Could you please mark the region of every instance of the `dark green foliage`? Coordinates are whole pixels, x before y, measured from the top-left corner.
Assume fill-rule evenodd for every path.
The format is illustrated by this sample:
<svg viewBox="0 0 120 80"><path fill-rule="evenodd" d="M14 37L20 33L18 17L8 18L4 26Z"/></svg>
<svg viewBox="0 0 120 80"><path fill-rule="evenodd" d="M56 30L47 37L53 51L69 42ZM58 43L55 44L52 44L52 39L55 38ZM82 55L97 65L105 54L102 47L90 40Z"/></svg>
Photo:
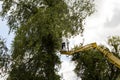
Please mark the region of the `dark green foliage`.
<svg viewBox="0 0 120 80"><path fill-rule="evenodd" d="M10 30L15 32L15 36L12 47L12 57L14 61L11 68L10 74L8 78L8 80L60 80L60 76L58 76L57 71L58 67L56 66L60 64L60 61L58 55L56 54L58 50L60 50L62 38L64 36L68 37L83 32L83 22L85 18L94 12L93 4L92 1L80 0L82 1L77 0L71 4L74 4L69 6L64 0L14 0L4 0L2 6L3 10L2 11L2 16L7 18L8 20L8 25L10 26Z"/></svg>
<svg viewBox="0 0 120 80"><path fill-rule="evenodd" d="M83 25L84 22L83 22L86 17L90 15L94 12L94 7L93 0L77 0L73 1L65 0L66 1L62 0L20 0L16 1L12 0L5 0L2 5L3 10L2 11L2 16L8 18L8 23L10 27L11 30L17 30L17 28L30 22L30 26L31 24L31 22L33 23L37 22L35 23L40 22L37 24L41 23L42 27L44 25L48 25L52 27L53 26L56 28L57 28L62 31L62 34L71 34L72 32L72 35L76 33L82 33L84 28ZM55 30L51 28L53 31ZM52 26L51 25L52 23Z"/></svg>
<svg viewBox="0 0 120 80"><path fill-rule="evenodd" d="M77 76L82 78L82 80L108 80L106 76L109 74L106 74L107 69L106 69L108 66L109 65L105 63L107 63L105 57L101 54L103 53L101 53L97 50L91 49L93 50L90 50L74 54L72 60L76 62L77 64L75 70L75 74L76 72Z"/></svg>
<svg viewBox="0 0 120 80"><path fill-rule="evenodd" d="M6 47L4 39L0 38L0 68L1 72L0 75L2 75L2 76L7 74L5 73L7 73L9 68L8 68L10 64L10 55L8 55L8 48Z"/></svg>
<svg viewBox="0 0 120 80"><path fill-rule="evenodd" d="M92 50L86 50L88 51L81 52L74 54L72 60L75 61L77 65L76 64L75 72L77 75L77 76L82 78L82 80L117 80L120 76L120 69L118 68L107 60L107 58L103 56L101 52L95 49L90 49ZM119 57L119 55L118 55L120 51L119 50L120 42L120 38L117 36L118 37L114 36L116 37L111 37L108 39L108 43L110 46L112 50L112 52L115 56L116 54L116 57ZM110 51L107 49L106 49L106 50ZM104 48L103 46L102 48Z"/></svg>

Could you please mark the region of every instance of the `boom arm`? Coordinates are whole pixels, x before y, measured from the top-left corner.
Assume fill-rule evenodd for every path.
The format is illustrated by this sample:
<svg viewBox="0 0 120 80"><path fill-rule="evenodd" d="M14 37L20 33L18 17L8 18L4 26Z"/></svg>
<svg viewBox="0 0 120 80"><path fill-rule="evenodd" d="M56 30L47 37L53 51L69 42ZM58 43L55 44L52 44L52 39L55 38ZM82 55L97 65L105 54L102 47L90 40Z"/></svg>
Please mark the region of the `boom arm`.
<svg viewBox="0 0 120 80"><path fill-rule="evenodd" d="M65 54L69 55L82 51L87 50L92 48L96 48L98 50L103 53L103 55L107 57L108 60L113 64L119 68L120 68L120 59L115 56L111 53L107 51L106 50L101 48L102 47L97 46L97 44L96 43L93 43L86 45L75 50L71 51L61 51L61 54Z"/></svg>

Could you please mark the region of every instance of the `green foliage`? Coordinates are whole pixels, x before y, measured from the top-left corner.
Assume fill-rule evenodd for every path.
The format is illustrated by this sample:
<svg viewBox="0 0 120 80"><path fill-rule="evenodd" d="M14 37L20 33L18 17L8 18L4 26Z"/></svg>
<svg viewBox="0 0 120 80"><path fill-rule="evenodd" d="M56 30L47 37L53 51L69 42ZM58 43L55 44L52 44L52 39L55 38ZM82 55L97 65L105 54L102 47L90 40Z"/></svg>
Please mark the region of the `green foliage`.
<svg viewBox="0 0 120 80"><path fill-rule="evenodd" d="M109 37L108 42L109 45L111 45L112 52L117 56L119 57L120 51L120 36L111 36L113 37Z"/></svg>
<svg viewBox="0 0 120 80"><path fill-rule="evenodd" d="M108 69L106 69L108 65L105 63L107 63L105 57L102 55L103 54L98 51L93 49L91 50L86 50L88 51L81 52L74 54L72 60L76 62L77 66L76 64L75 72L77 75L77 76L82 78L82 80L108 80L106 76L109 74L105 74L107 70Z"/></svg>
<svg viewBox="0 0 120 80"><path fill-rule="evenodd" d="M0 68L1 72L0 75L2 75L2 76L7 74L5 73L7 73L9 68L8 68L10 64L10 55L8 55L8 48L6 47L4 39L0 38Z"/></svg>
<svg viewBox="0 0 120 80"><path fill-rule="evenodd" d="M74 34L82 33L84 28L83 26L83 22L86 17L90 15L94 12L94 7L93 0L77 0L73 1L69 0L36 0L20 0L16 1L12 0L5 0L4 2L3 0L2 8L3 8L1 13L3 14L1 16L8 18L8 23L10 27L11 30L15 30L16 31L18 27L22 27L20 26L27 24L28 22L32 23L36 23L40 25L39 23L40 23L39 21L41 21L41 23L42 27L44 25L48 25L52 27L52 26L57 29L62 30L62 34L66 34L67 35L68 33L73 35ZM51 28L53 31L55 30ZM43 20L46 19L45 21ZM32 22L33 21L35 22Z"/></svg>
<svg viewBox="0 0 120 80"><path fill-rule="evenodd" d="M74 54L72 60L76 62L76 66L75 70L74 70L77 75L77 76L82 78L82 80L115 80L119 79L120 75L120 69L115 66L115 65L111 63L103 56L101 52L96 50L97 49L93 49L89 50L81 52ZM119 58L119 52L120 48L119 50L120 46L119 48L120 44L119 45L120 41L120 37L118 36L112 36L114 37L109 37L108 39L108 43L110 46L112 51L111 52ZM102 46L100 47L104 48L106 47ZM110 51L109 50L109 49L106 48L106 50Z"/></svg>
<svg viewBox="0 0 120 80"><path fill-rule="evenodd" d="M8 80L60 80L60 76L58 76L57 71L58 68L56 66L60 64L59 56L55 53L59 50L60 50L62 38L64 36L68 37L83 32L83 22L86 17L90 15L94 12L93 3L93 1L89 0L84 0L78 1L80 0L73 1L65 0L67 1L61 0L12 0L4 0L2 6L2 15L0 16L6 17L8 20L8 25L10 26L10 30L15 32L15 36L12 47L12 57L14 61L14 62L11 67L11 70L9 75ZM71 1L73 5L68 5L70 4ZM66 2L69 1L69 3Z"/></svg>

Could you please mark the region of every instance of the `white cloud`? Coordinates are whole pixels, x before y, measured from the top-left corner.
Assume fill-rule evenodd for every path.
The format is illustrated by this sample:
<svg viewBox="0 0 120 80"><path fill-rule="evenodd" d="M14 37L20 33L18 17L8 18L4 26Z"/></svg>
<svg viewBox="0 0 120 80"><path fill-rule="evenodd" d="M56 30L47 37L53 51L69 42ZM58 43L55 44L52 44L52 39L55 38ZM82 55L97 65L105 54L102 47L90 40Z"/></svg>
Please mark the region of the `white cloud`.
<svg viewBox="0 0 120 80"><path fill-rule="evenodd" d="M64 78L61 80L80 80L82 79L78 78L77 77L73 70L74 70L75 66L75 63L72 61L70 61L71 57L72 56L69 56L61 55L62 64L61 65L62 68L61 69L59 72L59 74Z"/></svg>
<svg viewBox="0 0 120 80"><path fill-rule="evenodd" d="M120 1L118 0L102 0L98 1L99 0L95 1L97 2L96 4L97 8L97 12L96 12L86 20L86 24L85 28L84 37L86 41L84 42L88 43L94 41L100 43L105 43L106 40L108 36L119 35L120 35L119 31L120 29L120 22L119 24L120 17L119 19L120 14L119 16L120 10L119 12L120 8L117 6L120 5ZM110 26L114 26L113 28L109 28L109 24ZM99 4L100 1L103 2Z"/></svg>

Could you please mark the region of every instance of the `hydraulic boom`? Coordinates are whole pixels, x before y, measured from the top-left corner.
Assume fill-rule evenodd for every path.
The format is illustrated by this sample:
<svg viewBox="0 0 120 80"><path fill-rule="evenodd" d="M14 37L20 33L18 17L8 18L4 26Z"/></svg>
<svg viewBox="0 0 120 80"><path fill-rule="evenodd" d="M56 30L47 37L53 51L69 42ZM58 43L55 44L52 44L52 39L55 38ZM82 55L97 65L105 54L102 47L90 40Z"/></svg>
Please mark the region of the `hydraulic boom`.
<svg viewBox="0 0 120 80"><path fill-rule="evenodd" d="M71 51L61 51L61 54L71 55L72 54L83 51L90 49L95 48L101 52L102 52L105 57L113 64L119 68L120 68L120 59L113 55L114 54L104 49L102 49L99 45L98 47L96 43L92 43L87 45L86 45L75 50Z"/></svg>

